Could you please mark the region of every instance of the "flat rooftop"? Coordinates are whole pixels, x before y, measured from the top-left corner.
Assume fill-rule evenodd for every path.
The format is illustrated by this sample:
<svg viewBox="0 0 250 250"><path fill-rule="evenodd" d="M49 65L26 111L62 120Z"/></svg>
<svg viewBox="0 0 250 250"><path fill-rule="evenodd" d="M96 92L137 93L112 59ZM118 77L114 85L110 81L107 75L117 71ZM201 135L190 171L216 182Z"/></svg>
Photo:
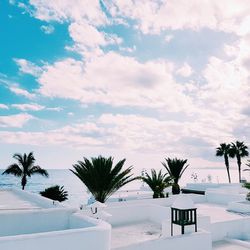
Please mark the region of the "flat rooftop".
<svg viewBox="0 0 250 250"><path fill-rule="evenodd" d="M161 225L150 221L145 221L138 223L128 224L121 226L113 227L112 230L112 236L111 247L112 249L120 247L124 247L129 245L159 238L161 235Z"/></svg>
<svg viewBox="0 0 250 250"><path fill-rule="evenodd" d="M112 227L112 238L111 245L113 249L120 247L124 247L130 245L146 241L160 238L161 234L161 224L158 224L151 221L143 221L122 225ZM227 206L223 205L216 204L210 203L196 203L198 215L210 216L211 223L215 223L228 221L232 221L244 218L247 215L244 215L227 211ZM234 250L249 249L238 245L236 249L234 243L230 243L226 241L222 242L218 242L214 244L214 249L228 250ZM177 230L179 231L179 227Z"/></svg>
<svg viewBox="0 0 250 250"><path fill-rule="evenodd" d="M222 205L210 203L198 203L197 206L197 213L200 215L206 215L210 216L211 222L212 223L227 221L229 221L239 219L243 217L244 216L240 214L227 211L227 207Z"/></svg>
<svg viewBox="0 0 250 250"><path fill-rule="evenodd" d="M0 211L11 210L27 210L34 209L38 209L42 208L40 207L35 203L33 203L22 198L16 194L11 191L7 190L0 190Z"/></svg>

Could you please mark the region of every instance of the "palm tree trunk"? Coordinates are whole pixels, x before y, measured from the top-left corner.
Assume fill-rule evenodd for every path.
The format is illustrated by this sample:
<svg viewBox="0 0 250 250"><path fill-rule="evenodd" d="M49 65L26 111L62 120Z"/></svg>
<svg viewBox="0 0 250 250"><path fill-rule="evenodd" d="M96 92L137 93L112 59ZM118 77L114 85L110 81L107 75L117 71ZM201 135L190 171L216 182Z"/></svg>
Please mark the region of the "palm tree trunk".
<svg viewBox="0 0 250 250"><path fill-rule="evenodd" d="M180 188L178 184L178 179L174 179L174 183L172 185L172 194L179 194L180 192Z"/></svg>
<svg viewBox="0 0 250 250"><path fill-rule="evenodd" d="M225 164L226 166L227 172L229 183L231 183L231 179L229 169L229 163L228 156L226 155L224 155Z"/></svg>
<svg viewBox="0 0 250 250"><path fill-rule="evenodd" d="M21 183L22 187L22 190L24 190L27 183L27 179L25 175L22 177Z"/></svg>
<svg viewBox="0 0 250 250"><path fill-rule="evenodd" d="M231 179L229 171L229 167L227 167L227 172L229 183L231 183Z"/></svg>
<svg viewBox="0 0 250 250"><path fill-rule="evenodd" d="M239 175L239 183L241 183L241 159L240 155L237 155L237 160Z"/></svg>

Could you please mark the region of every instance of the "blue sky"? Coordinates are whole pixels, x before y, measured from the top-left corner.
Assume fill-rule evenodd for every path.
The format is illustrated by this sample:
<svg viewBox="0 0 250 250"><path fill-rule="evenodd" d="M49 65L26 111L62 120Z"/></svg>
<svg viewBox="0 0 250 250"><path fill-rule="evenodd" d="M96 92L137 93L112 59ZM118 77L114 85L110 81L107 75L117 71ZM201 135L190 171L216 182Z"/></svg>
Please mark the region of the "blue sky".
<svg viewBox="0 0 250 250"><path fill-rule="evenodd" d="M193 167L223 167L223 161L214 157L214 149L222 142L230 142L238 139L249 143L250 129L249 115L250 43L250 28L249 5L247 1L226 0L220 1L149 0L133 1L104 0L100 1L38 0L23 1L3 0L0 4L0 32L1 36L0 57L0 139L2 168L9 164L13 153L33 151L39 163L46 168L68 168L83 156L112 155L119 159L124 157L139 171L143 168L160 168L163 157L174 157L187 158Z"/></svg>

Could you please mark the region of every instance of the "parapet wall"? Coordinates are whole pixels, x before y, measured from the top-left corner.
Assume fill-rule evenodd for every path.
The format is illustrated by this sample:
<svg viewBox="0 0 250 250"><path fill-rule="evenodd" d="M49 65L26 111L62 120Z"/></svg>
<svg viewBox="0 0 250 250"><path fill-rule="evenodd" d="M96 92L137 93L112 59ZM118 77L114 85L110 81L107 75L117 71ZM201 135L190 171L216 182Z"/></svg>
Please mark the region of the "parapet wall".
<svg viewBox="0 0 250 250"><path fill-rule="evenodd" d="M0 237L0 250L42 250L46 249L61 250L68 250L72 249L77 250L110 250L111 225L102 221L86 217L79 213L69 215L64 213L71 212L63 209L47 209L44 211L40 211L36 214L30 212L21 213L17 212L15 217L12 217L14 221L11 221L11 217L6 217L6 221L1 221L7 213L0 215L1 225L4 225L1 228L2 231L7 224L9 232L19 234L22 230L26 230L25 234L10 236L4 236Z"/></svg>
<svg viewBox="0 0 250 250"><path fill-rule="evenodd" d="M200 231L200 232L171 237L172 238L161 238L154 240L146 241L141 243L135 244L129 246L117 248L114 249L116 250L153 250L151 249L158 250L182 250L186 249L199 250L212 250L212 246L211 235L209 232L204 231Z"/></svg>

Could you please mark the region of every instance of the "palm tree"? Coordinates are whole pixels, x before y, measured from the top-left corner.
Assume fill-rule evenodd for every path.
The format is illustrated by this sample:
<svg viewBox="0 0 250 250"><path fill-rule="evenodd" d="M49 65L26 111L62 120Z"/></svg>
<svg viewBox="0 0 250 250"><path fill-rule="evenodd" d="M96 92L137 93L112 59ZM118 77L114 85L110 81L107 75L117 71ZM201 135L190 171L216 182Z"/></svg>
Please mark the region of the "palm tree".
<svg viewBox="0 0 250 250"><path fill-rule="evenodd" d="M174 159L166 158L165 158L166 162L162 162L162 164L166 169L168 173L173 180L172 191L173 194L179 194L180 192L180 188L178 183L182 175L189 165L184 166L187 162L187 159L184 160L175 158Z"/></svg>
<svg viewBox="0 0 250 250"><path fill-rule="evenodd" d="M34 166L35 160L33 153L34 152L31 152L27 155L25 152L24 155L16 153L12 157L18 161L17 165L16 163L12 164L9 166L7 168L2 174L11 174L18 177L21 177L21 181L22 189L23 191L27 183L27 177L31 177L32 175L37 174L47 177L49 176L47 171L43 169L39 166Z"/></svg>
<svg viewBox="0 0 250 250"><path fill-rule="evenodd" d="M245 157L249 155L248 148L244 143L245 142L236 141L235 143L231 143L231 148L229 152L229 156L233 158L236 157L237 161L238 168L239 174L239 182L241 182L241 158Z"/></svg>
<svg viewBox="0 0 250 250"><path fill-rule="evenodd" d="M141 177L144 182L150 187L153 192L153 198L163 198L164 196L164 189L172 185L171 181L171 177L166 174L162 174L162 170L161 169L158 173L158 175L156 171L157 170L151 169L151 175L150 175L147 173L146 172L144 177Z"/></svg>
<svg viewBox="0 0 250 250"><path fill-rule="evenodd" d="M216 148L216 156L222 157L223 155L224 159L226 168L228 177L229 183L231 183L231 179L229 169L229 156L230 146L231 148L230 144L222 143L221 143L219 147Z"/></svg>
<svg viewBox="0 0 250 250"><path fill-rule="evenodd" d="M100 156L88 160L85 156L82 161L78 161L78 163L73 165L74 170L69 170L72 172L85 184L88 189L92 194L94 196L95 200L103 203L114 193L119 189L125 185L139 178L140 177L136 177L132 178L131 170L134 168L130 167L122 171L122 168L126 160L126 159L120 160L115 166L113 163L113 158L111 157L107 158Z"/></svg>
<svg viewBox="0 0 250 250"><path fill-rule="evenodd" d="M64 190L64 186L55 185L45 189L45 190L40 192L40 194L44 197L57 201L62 202L67 200L68 198L68 192Z"/></svg>

